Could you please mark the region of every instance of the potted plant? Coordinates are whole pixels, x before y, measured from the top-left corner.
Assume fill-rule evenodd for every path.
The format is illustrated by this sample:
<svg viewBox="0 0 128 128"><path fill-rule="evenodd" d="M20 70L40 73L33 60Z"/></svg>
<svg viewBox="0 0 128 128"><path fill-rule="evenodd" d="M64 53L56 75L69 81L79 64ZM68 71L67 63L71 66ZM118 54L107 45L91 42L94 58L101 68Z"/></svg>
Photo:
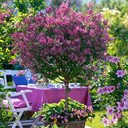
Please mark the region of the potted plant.
<svg viewBox="0 0 128 128"><path fill-rule="evenodd" d="M102 20L102 16L100 12L96 11L95 12L92 10L93 6L95 10L98 10L96 6L92 3L89 3L89 10L86 11L86 14L76 13L72 9L68 7L68 2L62 4L58 10L56 7L55 14L56 15L52 15L52 8L50 7L45 9L47 14L45 15L41 13L34 17L27 17L23 19L23 22L21 22L16 25L18 31L11 35L15 41L13 45L14 47L13 52L20 55L20 63L27 68L33 70L33 73L40 73L51 80L55 80L57 78L64 82L65 86L65 108L68 109L68 91L70 90L68 85L70 81L71 82L80 81L83 74L86 76L83 78L87 78L89 76L87 74L89 70L88 66L91 66L93 61L100 59L104 59L106 55L106 49L107 51L106 45L108 42L113 40L108 36L107 29L109 27L106 20Z"/></svg>
<svg viewBox="0 0 128 128"><path fill-rule="evenodd" d="M91 121L92 121L93 116L94 118L94 113L92 107L92 106L87 107L86 105L82 104L75 100L73 100L70 98L68 98L68 109L65 108L65 100L63 99L61 99L59 103L55 103L51 104L47 103L43 104L43 107L39 110L41 111L39 111L32 116L35 117L42 115L41 116L45 118L43 118L44 126L49 126L47 125L51 124L50 126L54 125L52 124L57 124L58 127L61 126L65 127L68 126L71 128L79 128L77 127L83 128L85 127L85 123L88 118L90 122Z"/></svg>

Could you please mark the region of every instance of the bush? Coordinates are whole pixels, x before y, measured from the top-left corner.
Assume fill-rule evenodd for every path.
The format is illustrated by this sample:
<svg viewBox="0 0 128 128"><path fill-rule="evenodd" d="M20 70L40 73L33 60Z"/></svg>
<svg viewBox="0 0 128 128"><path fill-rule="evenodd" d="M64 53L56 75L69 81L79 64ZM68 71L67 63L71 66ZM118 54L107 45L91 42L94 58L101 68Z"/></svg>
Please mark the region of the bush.
<svg viewBox="0 0 128 128"><path fill-rule="evenodd" d="M7 92L4 88L2 84L0 84L0 127L3 128L7 128L7 124L6 123L11 121L13 119L12 115L13 115L11 111L8 111L5 105L2 105L2 102L5 98L6 100L6 94ZM10 109L9 107L8 109Z"/></svg>
<svg viewBox="0 0 128 128"><path fill-rule="evenodd" d="M82 104L75 100L73 100L70 98L68 98L68 109L65 108L65 100L63 99L61 99L59 103L55 103L51 104L47 103L43 104L43 107L39 109L41 109L41 110L34 114L33 117L36 117L42 115L40 116L45 116L44 120L45 119L48 123L60 123L76 121L83 120L88 120L86 119L92 120L92 117L94 117L94 113L92 108L91 106L87 107L86 105Z"/></svg>

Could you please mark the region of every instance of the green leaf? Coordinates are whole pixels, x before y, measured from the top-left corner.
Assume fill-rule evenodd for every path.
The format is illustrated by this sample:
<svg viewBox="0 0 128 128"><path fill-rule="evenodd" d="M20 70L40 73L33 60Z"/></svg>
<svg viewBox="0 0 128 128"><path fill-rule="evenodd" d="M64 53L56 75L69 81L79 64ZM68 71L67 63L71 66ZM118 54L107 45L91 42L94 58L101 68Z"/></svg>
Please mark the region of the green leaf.
<svg viewBox="0 0 128 128"><path fill-rule="evenodd" d="M58 128L56 124L54 124L53 123L52 128Z"/></svg>

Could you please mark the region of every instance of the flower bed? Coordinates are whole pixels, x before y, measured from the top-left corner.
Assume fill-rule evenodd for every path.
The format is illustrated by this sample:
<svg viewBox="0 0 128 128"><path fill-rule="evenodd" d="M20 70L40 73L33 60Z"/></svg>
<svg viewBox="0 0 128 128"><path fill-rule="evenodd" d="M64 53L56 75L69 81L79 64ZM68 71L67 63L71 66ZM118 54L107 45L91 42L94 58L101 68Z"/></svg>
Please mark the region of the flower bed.
<svg viewBox="0 0 128 128"><path fill-rule="evenodd" d="M86 121L87 119L91 121L93 120L91 119L95 116L93 110L91 106L87 107L86 105L82 104L75 100L73 100L70 98L68 98L68 109L65 108L65 100L63 99L61 99L59 103L48 104L48 103L43 104L43 106L40 111L34 114L33 117L36 117L42 115L40 116L44 116L44 121L48 123L45 124L49 124L58 123L58 125L62 125L59 123L66 123L76 121Z"/></svg>

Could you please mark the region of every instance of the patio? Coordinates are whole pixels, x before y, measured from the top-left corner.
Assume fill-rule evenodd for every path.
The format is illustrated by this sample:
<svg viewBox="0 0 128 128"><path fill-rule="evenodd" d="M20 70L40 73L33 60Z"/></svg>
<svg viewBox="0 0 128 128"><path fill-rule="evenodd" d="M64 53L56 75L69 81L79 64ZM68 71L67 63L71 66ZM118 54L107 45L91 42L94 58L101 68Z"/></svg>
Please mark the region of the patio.
<svg viewBox="0 0 128 128"><path fill-rule="evenodd" d="M60 128L61 126L65 128L101 128L105 127L120 128L128 128L128 0L95 0L86 1L80 0L31 0L2 0L0 3L0 128L15 128L19 126L19 128L34 128L34 124L36 128L42 127L45 128Z"/></svg>

